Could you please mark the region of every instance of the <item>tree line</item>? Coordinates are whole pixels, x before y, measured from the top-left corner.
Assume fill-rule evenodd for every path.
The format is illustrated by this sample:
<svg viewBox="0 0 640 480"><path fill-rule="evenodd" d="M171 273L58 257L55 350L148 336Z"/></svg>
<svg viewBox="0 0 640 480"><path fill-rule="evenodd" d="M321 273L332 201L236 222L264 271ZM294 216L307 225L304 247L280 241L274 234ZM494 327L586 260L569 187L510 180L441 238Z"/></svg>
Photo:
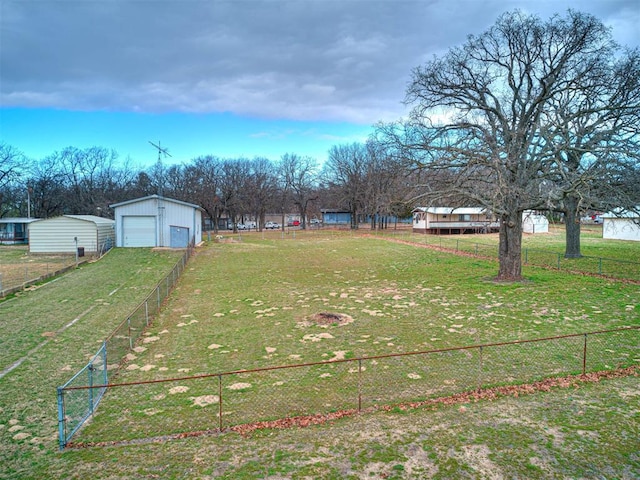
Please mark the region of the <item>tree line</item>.
<svg viewBox="0 0 640 480"><path fill-rule="evenodd" d="M203 155L183 165L164 166L160 163L142 172L116 162L118 153L98 146L82 150L71 147L36 162L28 162L11 145L0 145L0 216L24 214L29 203L32 215L44 218L63 213L88 213L109 216L108 204L156 193L200 205L215 227L219 218L241 219L246 216L262 221L267 213L298 211L304 223L310 211L317 215L320 208L350 211L354 229L362 217L370 219L373 228L382 228L388 216L408 216L414 206L483 206L500 219L498 280L519 280L521 276L522 213L527 210L542 210L563 215L566 227L566 258L580 257L580 218L586 211L635 210L640 209L640 50L620 47L613 41L611 30L594 16L571 10L564 16L556 15L547 20L515 10L501 15L492 27L413 70L405 98L411 114L397 122L379 123L368 142L338 145L329 149L327 161L320 167L314 159L288 153L275 163L264 158L226 159Z"/></svg>
<svg viewBox="0 0 640 480"><path fill-rule="evenodd" d="M148 169L135 169L128 161L120 162L116 151L98 146L83 149L68 147L41 160L28 160L19 150L8 144L0 144L0 217L20 217L47 218L64 214L87 214L114 218L110 204L156 194L201 206L214 231L229 220L232 225L253 219L264 226L266 214L298 214L305 229L307 219L320 216L320 208L350 211L354 219L371 218L375 229L386 225L380 220L391 216L409 216L410 210L406 203L408 184L405 180L407 173L396 168L369 144L354 143L332 147L328 161L321 167L315 159L291 153L284 154L277 162L264 158L222 158L212 155L199 156L183 164L165 165L160 161Z"/></svg>

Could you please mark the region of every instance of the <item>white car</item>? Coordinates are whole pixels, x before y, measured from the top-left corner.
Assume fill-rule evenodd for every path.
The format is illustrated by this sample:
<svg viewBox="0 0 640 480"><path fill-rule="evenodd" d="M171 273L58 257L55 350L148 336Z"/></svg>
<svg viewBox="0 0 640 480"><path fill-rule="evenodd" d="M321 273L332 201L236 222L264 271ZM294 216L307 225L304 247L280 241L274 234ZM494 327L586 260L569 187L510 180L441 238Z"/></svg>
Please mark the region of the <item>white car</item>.
<svg viewBox="0 0 640 480"><path fill-rule="evenodd" d="M270 221L265 223L265 228L268 229L278 229L281 227L279 223Z"/></svg>

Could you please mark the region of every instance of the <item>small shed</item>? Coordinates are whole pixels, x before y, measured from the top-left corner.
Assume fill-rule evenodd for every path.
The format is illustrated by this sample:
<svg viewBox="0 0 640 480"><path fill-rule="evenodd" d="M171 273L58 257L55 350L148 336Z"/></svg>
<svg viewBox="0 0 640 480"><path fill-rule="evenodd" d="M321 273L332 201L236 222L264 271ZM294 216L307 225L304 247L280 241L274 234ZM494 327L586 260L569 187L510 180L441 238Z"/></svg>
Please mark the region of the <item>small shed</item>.
<svg viewBox="0 0 640 480"><path fill-rule="evenodd" d="M12 218L4 218L0 219L0 244L28 244L28 237L29 225L33 222L39 220L36 218L23 218L16 217Z"/></svg>
<svg viewBox="0 0 640 480"><path fill-rule="evenodd" d="M603 220L603 239L609 239L640 241L640 214L631 211L623 210L605 213L601 216Z"/></svg>
<svg viewBox="0 0 640 480"><path fill-rule="evenodd" d="M523 212L523 232L532 234L547 233L549 232L549 222L545 215L538 213L534 211L529 210Z"/></svg>
<svg viewBox="0 0 640 480"><path fill-rule="evenodd" d="M202 239L202 209L197 205L157 195L144 197L110 205L114 209L116 226L116 247L158 247L185 248L191 243L198 244Z"/></svg>
<svg viewBox="0 0 640 480"><path fill-rule="evenodd" d="M56 253L101 254L114 246L115 238L114 220L91 215L63 215L55 218L38 220L31 223L29 230L29 253Z"/></svg>

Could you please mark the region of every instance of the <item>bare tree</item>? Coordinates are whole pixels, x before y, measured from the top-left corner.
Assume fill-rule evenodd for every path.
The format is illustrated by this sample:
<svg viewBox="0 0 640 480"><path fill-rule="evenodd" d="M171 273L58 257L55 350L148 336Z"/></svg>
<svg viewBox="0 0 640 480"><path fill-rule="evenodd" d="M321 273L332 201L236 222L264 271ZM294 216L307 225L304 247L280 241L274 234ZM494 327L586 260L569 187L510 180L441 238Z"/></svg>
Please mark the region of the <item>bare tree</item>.
<svg viewBox="0 0 640 480"><path fill-rule="evenodd" d="M307 157L301 157L295 154L288 153L282 156L279 166L281 191L284 195L283 207L289 198L300 214L301 220L301 227L306 230L306 221L310 204L318 199L317 191L318 171L317 163L313 158Z"/></svg>
<svg viewBox="0 0 640 480"><path fill-rule="evenodd" d="M409 200L411 189L406 181L410 173L402 163L398 161L392 153L387 151L383 145L372 139L366 143L367 157L366 179L364 183L364 208L370 220L372 230L387 228L388 216L406 214L406 209L403 205Z"/></svg>
<svg viewBox="0 0 640 480"><path fill-rule="evenodd" d="M267 211L271 208L276 208L277 202L275 201L277 188L277 177L274 164L266 158L261 157L257 157L249 162L249 166L250 170L242 194L244 201L250 212L257 220L257 226L261 231L264 225Z"/></svg>
<svg viewBox="0 0 640 480"><path fill-rule="evenodd" d="M640 54L637 50L628 52L621 58L614 57L616 49L612 42L591 64L591 68L581 77L576 79L574 88L568 89L553 97L544 119L544 138L555 153L557 161L553 166L554 171L553 190L558 196L554 209L564 214L566 230L565 258L576 258L581 256L580 239L580 218L586 210L609 210L621 207L629 209L640 205L640 186L628 182L637 166L640 155Z"/></svg>
<svg viewBox="0 0 640 480"><path fill-rule="evenodd" d="M323 168L323 176L326 183L326 188L333 191L339 195L337 202L351 213L351 228L357 229L359 224L359 215L363 213L365 202L365 191L367 187L367 177L369 160L366 145L358 143L334 146L330 149L328 159Z"/></svg>
<svg viewBox="0 0 640 480"><path fill-rule="evenodd" d="M4 143L0 143L0 218L10 213L16 214L16 205L18 198L18 193L21 189L17 186L24 174L25 162L24 156L20 151L9 145ZM24 191L28 187L24 184Z"/></svg>
<svg viewBox="0 0 640 480"><path fill-rule="evenodd" d="M250 175L250 165L248 160L244 159L226 159L222 165L222 172L219 197L222 204L223 210L227 213L228 217L233 223L233 229L237 232L237 221L242 219L249 211L248 207L245 201L248 184L248 179Z"/></svg>
<svg viewBox="0 0 640 480"><path fill-rule="evenodd" d="M220 196L220 186L223 174L222 167L222 160L210 155L199 157L193 160L191 164L186 166L185 173L191 194L191 201L203 208L211 221L214 231L218 232L219 225L218 224L223 212Z"/></svg>
<svg viewBox="0 0 640 480"><path fill-rule="evenodd" d="M381 125L380 131L383 138L396 144L398 154L425 169L446 171L448 175L440 179L442 183L431 185L426 198L437 199L447 195L459 195L469 203L485 207L500 217L499 263L498 280L516 281L522 279L521 264L522 216L524 210L540 208L548 202L547 175L551 172L555 154L543 140L542 120L552 100L575 86L576 80L586 73L595 58L609 48L609 34L603 24L592 16L569 11L566 17L555 16L545 23L536 17L516 11L503 14L490 29L478 36L470 36L462 47L453 48L441 58L437 57L415 70L406 97L407 104L413 105L410 120L401 125Z"/></svg>

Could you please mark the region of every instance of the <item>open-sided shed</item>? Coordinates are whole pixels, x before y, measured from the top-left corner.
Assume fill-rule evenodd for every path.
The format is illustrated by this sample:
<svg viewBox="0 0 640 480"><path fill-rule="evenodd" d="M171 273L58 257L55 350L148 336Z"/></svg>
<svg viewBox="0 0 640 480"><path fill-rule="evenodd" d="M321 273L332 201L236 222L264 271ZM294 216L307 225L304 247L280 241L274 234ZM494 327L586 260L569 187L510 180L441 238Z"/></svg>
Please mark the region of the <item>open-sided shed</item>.
<svg viewBox="0 0 640 480"><path fill-rule="evenodd" d="M190 242L197 244L202 240L202 211L199 206L189 203L156 195L152 195L111 205L115 212L116 232L116 247L157 247L186 248Z"/></svg>
<svg viewBox="0 0 640 480"><path fill-rule="evenodd" d="M100 254L108 250L114 245L115 237L114 220L91 215L64 215L47 219L38 220L31 223L29 227L29 253L74 253Z"/></svg>

